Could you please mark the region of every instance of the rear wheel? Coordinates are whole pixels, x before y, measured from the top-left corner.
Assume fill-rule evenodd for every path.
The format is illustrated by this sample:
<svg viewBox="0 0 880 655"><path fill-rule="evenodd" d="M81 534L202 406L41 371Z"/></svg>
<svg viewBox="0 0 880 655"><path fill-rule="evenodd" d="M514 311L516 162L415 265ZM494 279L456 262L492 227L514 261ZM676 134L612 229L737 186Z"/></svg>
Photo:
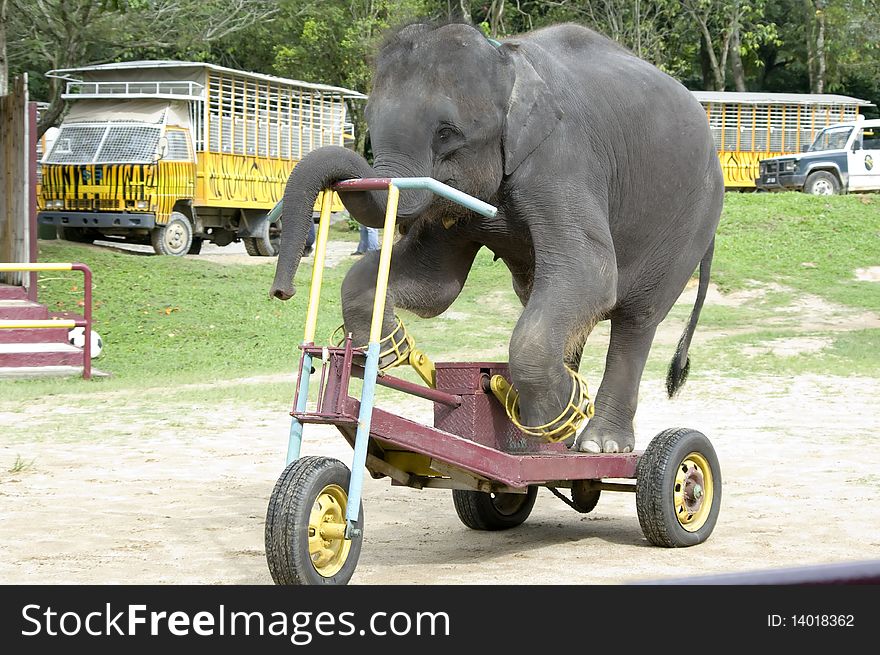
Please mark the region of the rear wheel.
<svg viewBox="0 0 880 655"><path fill-rule="evenodd" d="M717 521L721 500L721 474L717 456L709 440L700 432L684 428L664 430L652 440L638 461L636 492L636 505L639 522L646 538L654 545L664 547L686 547L704 542L711 534Z"/></svg>
<svg viewBox="0 0 880 655"><path fill-rule="evenodd" d="M245 237L242 239L247 253L251 256L272 257L278 255L280 244L280 237L277 238Z"/></svg>
<svg viewBox="0 0 880 655"><path fill-rule="evenodd" d="M187 254L198 255L201 251L204 239L197 237L192 238L192 243L189 249Z"/></svg>
<svg viewBox="0 0 880 655"><path fill-rule="evenodd" d="M804 192L811 195L828 196L840 193L840 183L833 174L826 171L818 171L809 175L805 183Z"/></svg>
<svg viewBox="0 0 880 655"><path fill-rule="evenodd" d="M56 236L60 239L78 243L93 243L99 235L90 228L73 228L60 225L56 227Z"/></svg>
<svg viewBox="0 0 880 655"><path fill-rule="evenodd" d="M193 243L193 228L188 218L180 212L172 212L168 222L164 225L155 227L151 233L151 242L155 252L159 255L182 256L188 253Z"/></svg>
<svg viewBox="0 0 880 655"><path fill-rule="evenodd" d="M488 493L466 490L453 490L453 501L458 516L464 525L475 530L493 531L509 529L521 525L529 516L535 503L537 492L537 486L529 486L527 493Z"/></svg>

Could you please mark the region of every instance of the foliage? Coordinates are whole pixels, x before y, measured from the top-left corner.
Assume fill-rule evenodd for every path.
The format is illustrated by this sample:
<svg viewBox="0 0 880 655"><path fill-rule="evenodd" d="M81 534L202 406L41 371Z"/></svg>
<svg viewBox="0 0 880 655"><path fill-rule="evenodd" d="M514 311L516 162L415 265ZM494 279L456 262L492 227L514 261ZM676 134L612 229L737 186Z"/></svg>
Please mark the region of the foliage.
<svg viewBox="0 0 880 655"><path fill-rule="evenodd" d="M370 91L370 58L385 31L418 18L470 21L492 37L502 38L562 21L575 21L604 33L691 87L800 92L822 91L854 95L880 104L880 13L877 0L494 0L480 3L465 0L116 0L0 0L6 19L0 14L0 70L3 64L4 32L8 43L10 74L29 72L33 98L53 102L42 127L58 119L60 84L43 76L47 70L114 61L153 58L197 60ZM352 111L365 150L361 103L354 103Z"/></svg>
<svg viewBox="0 0 880 655"><path fill-rule="evenodd" d="M42 78L47 71L110 61L157 58L177 59L198 58L206 44L223 39L254 23L271 19L278 12L272 0L99 0L9 0L6 30L9 34L9 58L13 69L31 73L36 98L46 100L50 105L40 118L40 134L56 122L62 112L63 80Z"/></svg>

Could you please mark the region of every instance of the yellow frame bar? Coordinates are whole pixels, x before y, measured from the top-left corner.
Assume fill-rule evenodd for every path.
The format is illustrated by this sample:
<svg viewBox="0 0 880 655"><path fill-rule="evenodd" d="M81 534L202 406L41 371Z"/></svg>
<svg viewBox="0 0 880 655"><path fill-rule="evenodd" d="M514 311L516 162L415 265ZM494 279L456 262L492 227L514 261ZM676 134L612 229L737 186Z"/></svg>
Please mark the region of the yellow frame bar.
<svg viewBox="0 0 880 655"><path fill-rule="evenodd" d="M369 341L377 344L381 339L381 331L384 314L391 258L399 196L399 188L393 184L389 184L388 195L377 279Z"/></svg>
<svg viewBox="0 0 880 655"><path fill-rule="evenodd" d="M72 328L76 326L76 320L0 320L0 329L26 329L49 328Z"/></svg>
<svg viewBox="0 0 880 655"><path fill-rule="evenodd" d="M304 337L304 343L314 343L316 330L320 296L329 230L333 196L332 192L325 190L322 197L319 225L316 240L312 276Z"/></svg>
<svg viewBox="0 0 880 655"><path fill-rule="evenodd" d="M0 263L0 272L33 271L53 271L72 270L72 263Z"/></svg>

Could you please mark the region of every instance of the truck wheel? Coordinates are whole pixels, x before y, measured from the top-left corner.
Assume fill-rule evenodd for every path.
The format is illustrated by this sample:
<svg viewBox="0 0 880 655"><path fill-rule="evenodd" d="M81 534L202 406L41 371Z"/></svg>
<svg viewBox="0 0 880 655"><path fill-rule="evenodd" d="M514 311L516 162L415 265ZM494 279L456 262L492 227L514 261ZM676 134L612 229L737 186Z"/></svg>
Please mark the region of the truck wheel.
<svg viewBox="0 0 880 655"><path fill-rule="evenodd" d="M244 237L242 240L245 246L246 251L250 256L273 257L277 255L279 251L280 242L280 238Z"/></svg>
<svg viewBox="0 0 880 655"><path fill-rule="evenodd" d="M60 239L78 243L93 243L96 239L98 235L95 232L88 228L75 228L60 226L55 227L57 236Z"/></svg>
<svg viewBox="0 0 880 655"><path fill-rule="evenodd" d="M201 251L204 239L197 237L192 238L192 243L189 249L187 254L198 255Z"/></svg>
<svg viewBox="0 0 880 655"><path fill-rule="evenodd" d="M188 253L192 245L193 239L193 228L187 217L179 212L172 212L167 224L155 227L151 233L151 241L155 252L159 255L182 256Z"/></svg>
<svg viewBox="0 0 880 655"><path fill-rule="evenodd" d="M826 171L819 171L810 174L805 183L804 188L804 192L811 195L827 196L840 194L840 184L834 175Z"/></svg>

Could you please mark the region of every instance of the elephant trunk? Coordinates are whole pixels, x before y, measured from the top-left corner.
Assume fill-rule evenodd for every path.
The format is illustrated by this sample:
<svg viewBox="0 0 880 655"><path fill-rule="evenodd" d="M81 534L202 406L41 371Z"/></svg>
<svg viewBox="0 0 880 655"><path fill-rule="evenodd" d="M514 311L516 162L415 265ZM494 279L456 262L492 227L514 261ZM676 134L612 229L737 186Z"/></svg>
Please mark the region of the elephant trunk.
<svg viewBox="0 0 880 655"><path fill-rule="evenodd" d="M282 216L282 232L275 276L269 295L285 301L295 295L293 279L300 262L307 237L313 221L313 207L319 192L339 181L347 179L377 176L365 159L353 151L337 146L326 146L309 153L294 168L288 180L283 197ZM384 195L377 192L354 192L342 195L343 202L354 218L366 226L381 226L384 214Z"/></svg>

